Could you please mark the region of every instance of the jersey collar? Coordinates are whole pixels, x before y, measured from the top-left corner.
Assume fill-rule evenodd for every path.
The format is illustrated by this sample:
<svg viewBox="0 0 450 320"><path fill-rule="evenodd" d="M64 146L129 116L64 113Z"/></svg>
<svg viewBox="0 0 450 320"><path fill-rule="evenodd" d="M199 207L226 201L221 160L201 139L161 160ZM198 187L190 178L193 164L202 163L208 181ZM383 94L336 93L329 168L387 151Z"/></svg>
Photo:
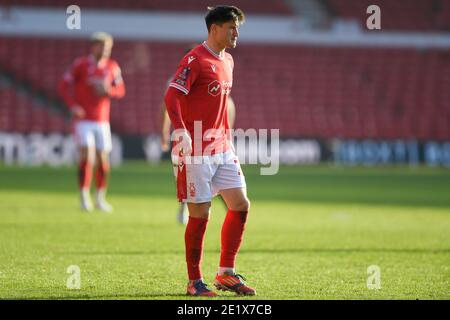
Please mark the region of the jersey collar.
<svg viewBox="0 0 450 320"><path fill-rule="evenodd" d="M205 40L202 44L204 48L206 48L210 54L211 54L216 58L222 60L224 59L224 54L223 56L217 55L207 44Z"/></svg>

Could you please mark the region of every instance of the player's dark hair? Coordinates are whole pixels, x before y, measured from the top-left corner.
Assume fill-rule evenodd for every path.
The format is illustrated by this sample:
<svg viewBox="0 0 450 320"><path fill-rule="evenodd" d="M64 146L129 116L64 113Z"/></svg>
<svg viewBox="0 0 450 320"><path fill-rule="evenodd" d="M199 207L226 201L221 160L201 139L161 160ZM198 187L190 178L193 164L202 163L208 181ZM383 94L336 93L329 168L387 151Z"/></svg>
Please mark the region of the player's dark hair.
<svg viewBox="0 0 450 320"><path fill-rule="evenodd" d="M236 21L241 24L245 22L245 16L242 10L234 6L220 5L213 7L208 7L208 12L205 18L206 25L209 33L212 24L216 24L221 25L224 23L232 21Z"/></svg>

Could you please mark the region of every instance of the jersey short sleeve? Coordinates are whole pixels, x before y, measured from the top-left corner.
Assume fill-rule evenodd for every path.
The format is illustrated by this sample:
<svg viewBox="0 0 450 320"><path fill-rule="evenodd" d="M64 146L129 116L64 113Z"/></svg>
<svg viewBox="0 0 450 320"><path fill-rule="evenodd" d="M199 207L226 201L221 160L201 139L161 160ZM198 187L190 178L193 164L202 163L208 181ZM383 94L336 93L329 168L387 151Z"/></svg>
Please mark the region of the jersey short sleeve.
<svg viewBox="0 0 450 320"><path fill-rule="evenodd" d="M113 82L115 85L119 85L119 84L123 83L122 73L121 69L119 65L116 61L113 61L112 66L113 78Z"/></svg>
<svg viewBox="0 0 450 320"><path fill-rule="evenodd" d="M191 89L197 78L200 72L200 64L198 59L199 58L192 54L187 54L181 61L175 74L175 75L171 81L169 86L177 89L181 91L187 95Z"/></svg>

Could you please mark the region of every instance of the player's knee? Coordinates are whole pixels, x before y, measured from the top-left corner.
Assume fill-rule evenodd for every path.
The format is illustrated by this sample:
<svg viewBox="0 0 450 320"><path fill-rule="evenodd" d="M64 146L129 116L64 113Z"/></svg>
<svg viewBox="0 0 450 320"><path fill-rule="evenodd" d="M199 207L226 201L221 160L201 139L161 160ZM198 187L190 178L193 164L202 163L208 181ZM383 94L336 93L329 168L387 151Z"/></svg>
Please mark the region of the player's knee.
<svg viewBox="0 0 450 320"><path fill-rule="evenodd" d="M101 162L100 160L99 164L101 167L103 171L108 172L110 169L110 164L108 159L106 158L101 158Z"/></svg>
<svg viewBox="0 0 450 320"><path fill-rule="evenodd" d="M211 203L206 203L198 204L188 203L189 216L196 218L209 219L211 206Z"/></svg>
<svg viewBox="0 0 450 320"><path fill-rule="evenodd" d="M91 157L87 156L88 157L80 157L79 159L79 163L80 165L84 165L84 164L90 167L93 167L95 163L95 162Z"/></svg>
<svg viewBox="0 0 450 320"><path fill-rule="evenodd" d="M242 211L248 211L246 212L250 211L250 200L246 198L245 204L244 208L245 206L245 210Z"/></svg>
<svg viewBox="0 0 450 320"><path fill-rule="evenodd" d="M243 199L237 203L235 205L233 209L237 211L244 212L248 212L250 209L250 203L249 199L245 198Z"/></svg>
<svg viewBox="0 0 450 320"><path fill-rule="evenodd" d="M79 161L81 162L85 162L89 165L94 165L95 161L95 153L93 149L89 147L81 147L79 151Z"/></svg>

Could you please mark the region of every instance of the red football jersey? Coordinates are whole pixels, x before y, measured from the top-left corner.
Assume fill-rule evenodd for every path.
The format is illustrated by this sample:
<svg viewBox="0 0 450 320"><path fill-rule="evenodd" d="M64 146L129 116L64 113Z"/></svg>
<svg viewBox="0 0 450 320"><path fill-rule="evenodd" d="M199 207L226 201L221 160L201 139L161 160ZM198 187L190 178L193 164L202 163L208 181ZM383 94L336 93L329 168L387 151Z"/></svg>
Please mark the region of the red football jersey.
<svg viewBox="0 0 450 320"><path fill-rule="evenodd" d="M232 76L234 65L232 56L228 53L224 52L223 56L219 56L209 48L205 41L185 55L181 61L170 86L179 90L185 94L181 102L181 107L182 117L186 127L190 134L193 142L193 155L199 155L199 150L205 155L225 152L230 149L230 144L227 138L226 130L229 129L227 113L227 99L230 94L232 86ZM201 121L201 135L194 136L194 121Z"/></svg>
<svg viewBox="0 0 450 320"><path fill-rule="evenodd" d="M60 94L69 108L75 105L81 106L85 112L85 116L82 120L87 120L101 122L109 122L110 114L110 98L120 98L124 96L125 92L125 86L122 79L120 67L117 62L111 59L102 60L98 65L93 55L88 56L79 58L78 57L64 76L60 83L59 90ZM95 85L101 82L105 82L111 85L108 96L97 96L95 89ZM73 86L73 93L70 92L70 86Z"/></svg>

